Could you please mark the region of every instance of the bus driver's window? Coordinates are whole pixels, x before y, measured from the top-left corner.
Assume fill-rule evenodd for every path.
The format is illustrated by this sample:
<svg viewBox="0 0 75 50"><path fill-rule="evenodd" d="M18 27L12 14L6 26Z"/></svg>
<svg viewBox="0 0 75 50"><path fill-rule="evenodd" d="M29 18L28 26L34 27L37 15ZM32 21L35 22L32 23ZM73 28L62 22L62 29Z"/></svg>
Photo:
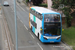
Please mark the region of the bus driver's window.
<svg viewBox="0 0 75 50"><path fill-rule="evenodd" d="M57 17L55 15L54 20L55 22L59 21Z"/></svg>

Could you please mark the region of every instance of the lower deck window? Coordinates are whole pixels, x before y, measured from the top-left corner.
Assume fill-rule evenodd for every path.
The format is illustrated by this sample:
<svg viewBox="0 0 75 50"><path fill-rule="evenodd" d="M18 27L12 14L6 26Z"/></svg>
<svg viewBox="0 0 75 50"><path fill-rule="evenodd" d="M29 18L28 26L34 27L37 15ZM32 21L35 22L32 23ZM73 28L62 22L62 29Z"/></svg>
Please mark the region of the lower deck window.
<svg viewBox="0 0 75 50"><path fill-rule="evenodd" d="M31 24L36 28L37 28L37 25L34 21L30 20Z"/></svg>

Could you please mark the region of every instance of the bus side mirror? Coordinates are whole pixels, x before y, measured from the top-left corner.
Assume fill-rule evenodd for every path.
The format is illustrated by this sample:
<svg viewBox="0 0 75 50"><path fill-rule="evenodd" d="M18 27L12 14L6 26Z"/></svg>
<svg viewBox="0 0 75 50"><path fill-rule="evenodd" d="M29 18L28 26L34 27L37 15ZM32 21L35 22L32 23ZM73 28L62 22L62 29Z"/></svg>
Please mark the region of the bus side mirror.
<svg viewBox="0 0 75 50"><path fill-rule="evenodd" d="M42 27L40 30L42 31Z"/></svg>
<svg viewBox="0 0 75 50"><path fill-rule="evenodd" d="M64 29L61 30L64 31Z"/></svg>
<svg viewBox="0 0 75 50"><path fill-rule="evenodd" d="M40 31L42 34L42 30L43 30L41 27Z"/></svg>

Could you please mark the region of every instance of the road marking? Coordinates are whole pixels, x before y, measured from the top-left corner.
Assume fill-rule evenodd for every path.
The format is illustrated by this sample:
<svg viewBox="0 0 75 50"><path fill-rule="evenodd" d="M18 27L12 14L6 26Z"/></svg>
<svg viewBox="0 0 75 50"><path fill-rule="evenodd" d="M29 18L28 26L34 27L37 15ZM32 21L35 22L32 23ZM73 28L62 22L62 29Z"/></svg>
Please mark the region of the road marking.
<svg viewBox="0 0 75 50"><path fill-rule="evenodd" d="M29 32L33 39L35 39L33 35L32 36L31 32Z"/></svg>
<svg viewBox="0 0 75 50"><path fill-rule="evenodd" d="M35 47L39 47L37 45L33 45L31 46L20 46L17 48L24 48Z"/></svg>
<svg viewBox="0 0 75 50"><path fill-rule="evenodd" d="M20 5L19 7L24 11L25 11Z"/></svg>
<svg viewBox="0 0 75 50"><path fill-rule="evenodd" d="M24 12L25 10L20 6L19 6L18 2L17 4Z"/></svg>
<svg viewBox="0 0 75 50"><path fill-rule="evenodd" d="M28 29L24 24L24 26L28 31Z"/></svg>
<svg viewBox="0 0 75 50"><path fill-rule="evenodd" d="M68 46L69 45L62 43L64 42L61 42L64 47L64 49L71 50L72 50L72 47Z"/></svg>
<svg viewBox="0 0 75 50"><path fill-rule="evenodd" d="M18 15L18 19L23 23L20 19ZM28 31L28 29L24 24L24 26Z"/></svg>
<svg viewBox="0 0 75 50"><path fill-rule="evenodd" d="M17 16L19 20L20 20L19 16Z"/></svg>
<svg viewBox="0 0 75 50"><path fill-rule="evenodd" d="M20 21L23 23L21 20Z"/></svg>
<svg viewBox="0 0 75 50"><path fill-rule="evenodd" d="M25 10L20 6L17 2L18 7L20 7L24 12ZM25 8L28 10L29 10L29 8ZM25 13L27 13L26 11Z"/></svg>
<svg viewBox="0 0 75 50"><path fill-rule="evenodd" d="M43 49L39 43L37 41L38 46L42 49L40 50L44 50Z"/></svg>
<svg viewBox="0 0 75 50"><path fill-rule="evenodd" d="M15 12L13 7L10 8L14 11L10 11L12 12Z"/></svg>

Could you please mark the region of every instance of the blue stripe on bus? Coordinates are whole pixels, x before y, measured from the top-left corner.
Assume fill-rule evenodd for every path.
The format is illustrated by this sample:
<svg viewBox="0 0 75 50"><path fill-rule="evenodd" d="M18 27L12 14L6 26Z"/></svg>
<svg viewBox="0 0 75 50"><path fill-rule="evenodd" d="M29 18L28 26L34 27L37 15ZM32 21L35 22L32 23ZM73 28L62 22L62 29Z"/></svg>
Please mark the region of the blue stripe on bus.
<svg viewBox="0 0 75 50"><path fill-rule="evenodd" d="M33 25L32 30L35 34L35 27Z"/></svg>
<svg viewBox="0 0 75 50"><path fill-rule="evenodd" d="M36 18L33 14L33 21L36 22ZM35 28L34 25L32 30L35 34Z"/></svg>
<svg viewBox="0 0 75 50"><path fill-rule="evenodd" d="M44 14L42 14L43 18L42 23L42 29L43 29L40 40L43 40L44 30ZM42 36L42 34L43 34L43 35Z"/></svg>
<svg viewBox="0 0 75 50"><path fill-rule="evenodd" d="M35 32L35 26L34 28L34 34Z"/></svg>
<svg viewBox="0 0 75 50"><path fill-rule="evenodd" d="M61 32L60 32L62 36L62 17L60 13L60 17L61 25Z"/></svg>
<svg viewBox="0 0 75 50"><path fill-rule="evenodd" d="M33 33L34 31L34 25L33 27Z"/></svg>
<svg viewBox="0 0 75 50"><path fill-rule="evenodd" d="M43 42L44 42L43 39L43 35L41 33L41 36L40 41Z"/></svg>
<svg viewBox="0 0 75 50"><path fill-rule="evenodd" d="M42 33L44 34L44 14L42 14L43 18L42 23L42 29L43 29Z"/></svg>
<svg viewBox="0 0 75 50"><path fill-rule="evenodd" d="M61 14L59 13L41 13L44 14Z"/></svg>

